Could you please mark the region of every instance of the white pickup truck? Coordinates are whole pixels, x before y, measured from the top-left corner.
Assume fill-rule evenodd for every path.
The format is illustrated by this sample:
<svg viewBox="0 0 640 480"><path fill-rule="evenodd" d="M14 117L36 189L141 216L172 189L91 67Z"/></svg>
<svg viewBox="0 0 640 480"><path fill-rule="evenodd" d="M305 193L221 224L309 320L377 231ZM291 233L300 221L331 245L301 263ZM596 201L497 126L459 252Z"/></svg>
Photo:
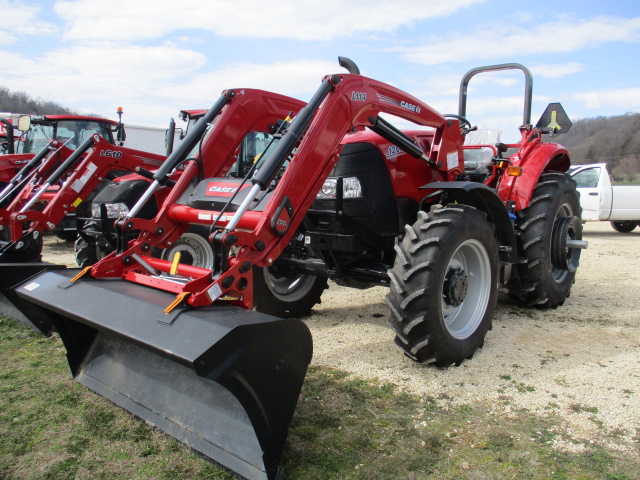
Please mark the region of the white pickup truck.
<svg viewBox="0 0 640 480"><path fill-rule="evenodd" d="M640 185L624 186L612 186L609 174L604 163L585 165L573 165L568 172L576 182L580 197L583 221L609 221L614 229L619 232L626 233L633 231L640 223Z"/></svg>

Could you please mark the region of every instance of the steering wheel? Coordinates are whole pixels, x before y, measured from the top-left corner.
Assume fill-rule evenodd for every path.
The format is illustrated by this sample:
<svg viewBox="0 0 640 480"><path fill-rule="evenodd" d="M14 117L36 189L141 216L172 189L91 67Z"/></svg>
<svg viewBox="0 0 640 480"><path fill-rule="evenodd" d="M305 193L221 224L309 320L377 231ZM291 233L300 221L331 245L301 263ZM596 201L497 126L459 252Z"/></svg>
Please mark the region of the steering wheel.
<svg viewBox="0 0 640 480"><path fill-rule="evenodd" d="M453 114L445 114L444 117L447 118L453 118L457 119L461 122L460 126L462 130L465 126L469 129L473 128L469 120L465 117L459 115Z"/></svg>

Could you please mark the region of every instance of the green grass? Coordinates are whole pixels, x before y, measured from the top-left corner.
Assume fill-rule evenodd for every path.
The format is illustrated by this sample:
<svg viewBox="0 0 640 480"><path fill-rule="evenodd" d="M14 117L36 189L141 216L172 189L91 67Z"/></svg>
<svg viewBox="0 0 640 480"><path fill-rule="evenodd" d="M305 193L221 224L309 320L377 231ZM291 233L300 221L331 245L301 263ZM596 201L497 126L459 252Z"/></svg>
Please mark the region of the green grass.
<svg viewBox="0 0 640 480"><path fill-rule="evenodd" d="M547 417L523 411L505 417L481 404L456 405L448 398L435 392L433 397L419 398L399 392L394 385L365 381L341 371L311 366L302 392L281 463L285 470L283 480L343 479L366 480L403 479L477 479L628 480L640 478L640 465L637 458L621 454L597 444L587 446L586 454L565 453L553 448L554 439L576 442L557 429L558 421L552 409ZM62 344L57 337L46 338L0 317L0 478L10 480L125 479L229 479L233 477L71 380ZM518 389L529 391L533 386L513 384ZM589 406L575 405L576 409L591 413Z"/></svg>

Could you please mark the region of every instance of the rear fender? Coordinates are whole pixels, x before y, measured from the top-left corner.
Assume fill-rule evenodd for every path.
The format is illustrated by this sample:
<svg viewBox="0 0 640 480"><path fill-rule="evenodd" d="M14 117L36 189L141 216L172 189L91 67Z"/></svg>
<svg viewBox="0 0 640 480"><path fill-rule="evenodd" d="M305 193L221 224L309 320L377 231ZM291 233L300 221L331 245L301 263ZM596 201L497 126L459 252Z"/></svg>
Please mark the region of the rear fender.
<svg viewBox="0 0 640 480"><path fill-rule="evenodd" d="M563 146L553 143L543 143L535 140L533 145L525 145L515 154L511 158L513 165L522 167L522 175L517 177L505 175L500 180L497 190L499 197L506 202L511 201L515 203L515 211L520 211L528 206L535 188L542 173L549 171L566 172L571 164L568 152Z"/></svg>
<svg viewBox="0 0 640 480"><path fill-rule="evenodd" d="M489 221L494 224L500 245L500 257L502 262L517 263L517 245L511 215L494 190L480 183L456 181L454 182L431 182L420 188L437 190L429 196L445 197L448 204L457 203L471 206L484 212L487 216Z"/></svg>

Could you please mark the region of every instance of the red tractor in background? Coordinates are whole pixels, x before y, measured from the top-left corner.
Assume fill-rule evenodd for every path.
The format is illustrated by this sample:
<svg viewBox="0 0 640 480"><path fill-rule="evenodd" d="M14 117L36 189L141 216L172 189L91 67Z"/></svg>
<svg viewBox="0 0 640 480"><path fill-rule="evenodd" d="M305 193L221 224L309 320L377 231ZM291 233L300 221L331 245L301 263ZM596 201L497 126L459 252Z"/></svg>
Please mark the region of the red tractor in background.
<svg viewBox="0 0 640 480"><path fill-rule="evenodd" d="M0 191L4 192L8 183L15 183L17 178L24 174L23 167L29 165L31 160L50 146L50 141L57 141L66 148L68 152L73 150L93 134L97 134L112 144L125 139L124 125L120 122L97 117L73 115L49 115L37 116L21 115L15 126L22 134L12 142L7 142L9 154L0 155ZM62 223L56 226L55 232L61 239L72 239L76 238L74 216L65 217ZM55 194L55 188L52 184L53 189L44 196L43 201ZM7 197L3 196L2 200L6 209ZM31 163L31 167L38 166ZM13 129L10 134L13 138ZM7 133L11 130L6 128Z"/></svg>
<svg viewBox="0 0 640 480"><path fill-rule="evenodd" d="M559 144L543 142L543 134L559 133L560 105L551 106L535 128L530 122L531 74L519 63L476 68L463 77L458 115L442 115L422 101L392 86L361 76L352 61L340 60L350 73L328 75L307 105L274 94L246 89L227 90L154 174L150 185L113 225L120 240L115 251L82 272L44 272L16 288L17 296L50 314L65 344L73 375L78 381L246 478L276 479L279 473L278 463L312 350L308 328L296 318L305 314L319 301L328 279L360 289L383 284L391 286L386 299L397 344L415 361L443 366L461 363L483 345L500 290L525 305L552 309L562 304L570 293L583 247L580 208L574 182L565 174L570 164L568 151ZM525 104L520 144L464 145L465 136L475 128L466 117L466 88L477 72L519 68L525 75ZM207 265L198 264L179 240L195 227L211 253ZM149 201L179 167L183 169L152 219L140 215ZM244 140L262 134L264 150L253 158L242 156ZM417 125L414 129L400 131L380 114L392 115ZM128 240L133 231L140 232L138 239Z"/></svg>
<svg viewBox="0 0 640 480"><path fill-rule="evenodd" d="M58 140L68 148L73 150L92 134L98 134L106 140L113 144L124 136L124 125L120 122L97 117L72 115L49 115L37 116L21 115L18 122L14 127L22 132L21 136L14 139L17 147L8 146L8 154L0 156L0 182L8 183L19 171L21 167L25 164L53 140ZM14 131L6 127L6 122L3 122L6 132L13 136Z"/></svg>
<svg viewBox="0 0 640 480"><path fill-rule="evenodd" d="M13 115L9 114L0 114L0 156L8 154L14 153L15 149L14 122Z"/></svg>

